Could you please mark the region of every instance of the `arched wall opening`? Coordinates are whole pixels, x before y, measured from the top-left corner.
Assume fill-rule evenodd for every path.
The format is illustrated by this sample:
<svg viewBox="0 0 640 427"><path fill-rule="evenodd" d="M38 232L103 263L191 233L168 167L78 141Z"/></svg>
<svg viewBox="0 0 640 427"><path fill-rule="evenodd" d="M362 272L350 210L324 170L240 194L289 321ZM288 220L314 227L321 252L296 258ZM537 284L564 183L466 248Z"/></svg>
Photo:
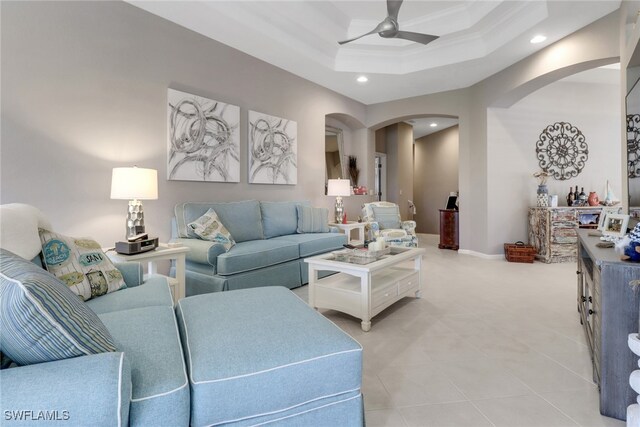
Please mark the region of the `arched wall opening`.
<svg viewBox="0 0 640 427"><path fill-rule="evenodd" d="M386 163L386 186L387 192L385 200L398 204L402 219L414 219L417 223L416 232L439 235L439 209L444 209L449 192L458 192L459 158L458 154L459 138L458 116L447 113L423 113L421 114L409 114L385 120L370 127L375 131L374 152L376 156L384 156ZM432 124L436 127L424 130Z"/></svg>
<svg viewBox="0 0 640 427"><path fill-rule="evenodd" d="M341 157L342 166L346 173L345 178L349 178L348 169L348 160L349 156L354 156L357 161L357 166L360 171L358 182L351 184L366 187L369 189L373 188L373 182L369 178L369 174L374 169L369 158L368 147L369 131L361 121L351 115L343 113L330 113L325 115L325 129L330 128L339 129L341 132L343 146L341 152ZM374 196L367 193L366 195L354 195L343 198L344 207L348 220L356 220L361 214L361 204L374 200ZM326 196L326 205L332 213L335 202L335 197ZM318 179L318 186L324 195L324 179Z"/></svg>
<svg viewBox="0 0 640 427"><path fill-rule="evenodd" d="M567 206L566 198L570 188L578 188L586 193L595 192L604 198L604 188L608 180L616 196L622 194L621 148L620 143L622 114L620 106L620 70L613 68L601 68L602 64L609 65L618 58L608 58L600 60L589 61L556 70L525 83L494 102L487 110L487 157L488 253L495 254L502 252L504 242L536 240L536 227L529 223L530 208L536 206L536 190L538 182L532 177L533 173L542 170L542 164L537 156L536 144L547 127L561 122L571 124L583 134L588 147L588 159L579 171L569 164L568 169L577 171L577 177L566 176L562 179L548 178L547 185L550 195L556 195L560 207ZM543 160L549 161L550 156L542 152Z"/></svg>

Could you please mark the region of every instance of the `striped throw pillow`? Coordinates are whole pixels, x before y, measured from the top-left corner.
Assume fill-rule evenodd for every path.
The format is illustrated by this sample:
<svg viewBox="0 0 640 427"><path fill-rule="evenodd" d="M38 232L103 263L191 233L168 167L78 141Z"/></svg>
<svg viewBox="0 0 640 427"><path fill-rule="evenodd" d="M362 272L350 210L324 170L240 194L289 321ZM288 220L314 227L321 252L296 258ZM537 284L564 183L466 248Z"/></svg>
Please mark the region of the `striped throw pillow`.
<svg viewBox="0 0 640 427"><path fill-rule="evenodd" d="M36 265L4 249L0 249L0 351L19 365L27 365L116 350L113 338L94 312L89 309L67 286L54 276Z"/></svg>
<svg viewBox="0 0 640 427"><path fill-rule="evenodd" d="M328 225L328 209L324 208L315 208L301 205L297 205L298 224L297 229L297 233L325 233L330 231Z"/></svg>

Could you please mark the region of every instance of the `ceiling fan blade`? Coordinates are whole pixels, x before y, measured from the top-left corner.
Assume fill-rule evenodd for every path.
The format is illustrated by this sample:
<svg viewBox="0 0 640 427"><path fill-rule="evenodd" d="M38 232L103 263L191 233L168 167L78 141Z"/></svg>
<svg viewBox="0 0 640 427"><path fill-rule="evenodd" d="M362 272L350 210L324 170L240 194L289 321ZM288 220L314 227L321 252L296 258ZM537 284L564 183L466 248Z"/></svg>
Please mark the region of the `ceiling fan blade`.
<svg viewBox="0 0 640 427"><path fill-rule="evenodd" d="M369 35L373 34L378 33L384 29L384 22L380 22L372 31L350 39L342 41L338 41L339 44L342 45L356 40L366 36Z"/></svg>
<svg viewBox="0 0 640 427"><path fill-rule="evenodd" d="M397 21L398 17L399 10L403 2L403 0L387 0L387 4L388 16L393 18L393 19Z"/></svg>
<svg viewBox="0 0 640 427"><path fill-rule="evenodd" d="M394 37L397 38L408 40L426 45L427 44L439 38L439 36L436 36L427 34L419 33L404 31L398 31Z"/></svg>

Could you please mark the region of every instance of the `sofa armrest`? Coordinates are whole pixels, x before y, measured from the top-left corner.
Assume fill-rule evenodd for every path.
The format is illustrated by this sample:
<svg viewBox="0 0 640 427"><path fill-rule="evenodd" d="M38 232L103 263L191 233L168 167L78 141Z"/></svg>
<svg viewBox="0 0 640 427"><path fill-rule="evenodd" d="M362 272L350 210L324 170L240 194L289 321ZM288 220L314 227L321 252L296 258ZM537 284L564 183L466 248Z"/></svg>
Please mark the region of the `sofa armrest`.
<svg viewBox="0 0 640 427"><path fill-rule="evenodd" d="M32 425L44 421L43 426L61 422L66 426L83 426L96 425L113 426L128 425L129 417L129 406L132 388L130 366L123 353L118 352L85 356L44 363L0 370L1 416L6 425L23 425Z"/></svg>
<svg viewBox="0 0 640 427"><path fill-rule="evenodd" d="M122 273L125 283L129 287L134 287L143 284L143 270L141 264L137 262L125 262L123 263L114 263L114 266Z"/></svg>
<svg viewBox="0 0 640 427"><path fill-rule="evenodd" d="M412 220L408 220L406 221L402 221L401 225L402 229L406 231L409 235L415 235L416 222Z"/></svg>
<svg viewBox="0 0 640 427"><path fill-rule="evenodd" d="M190 248L190 250L186 255L186 260L192 262L203 264L209 264L215 268L217 265L217 256L226 252L226 250L222 244L205 240L194 239L190 238L177 238L169 240L172 242L176 242L180 243L186 247Z"/></svg>

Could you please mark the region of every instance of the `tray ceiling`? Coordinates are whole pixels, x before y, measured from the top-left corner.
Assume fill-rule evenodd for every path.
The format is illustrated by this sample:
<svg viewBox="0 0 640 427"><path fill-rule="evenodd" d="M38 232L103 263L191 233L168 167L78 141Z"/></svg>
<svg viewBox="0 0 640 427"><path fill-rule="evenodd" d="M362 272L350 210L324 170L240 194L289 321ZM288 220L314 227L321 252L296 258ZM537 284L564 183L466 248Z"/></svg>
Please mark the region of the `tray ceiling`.
<svg viewBox="0 0 640 427"><path fill-rule="evenodd" d="M338 45L338 41L370 31L386 16L386 1L264 1L129 1L131 4L321 85L366 104L370 104L466 87L478 82L617 9L621 1L598 0L552 1L535 0L503 1L405 1L400 11L399 22L402 30L439 35L439 39L427 45L371 35L343 46ZM528 42L535 34L544 34L547 38L545 42L535 45ZM356 77L363 74L370 80L365 84L356 83Z"/></svg>

